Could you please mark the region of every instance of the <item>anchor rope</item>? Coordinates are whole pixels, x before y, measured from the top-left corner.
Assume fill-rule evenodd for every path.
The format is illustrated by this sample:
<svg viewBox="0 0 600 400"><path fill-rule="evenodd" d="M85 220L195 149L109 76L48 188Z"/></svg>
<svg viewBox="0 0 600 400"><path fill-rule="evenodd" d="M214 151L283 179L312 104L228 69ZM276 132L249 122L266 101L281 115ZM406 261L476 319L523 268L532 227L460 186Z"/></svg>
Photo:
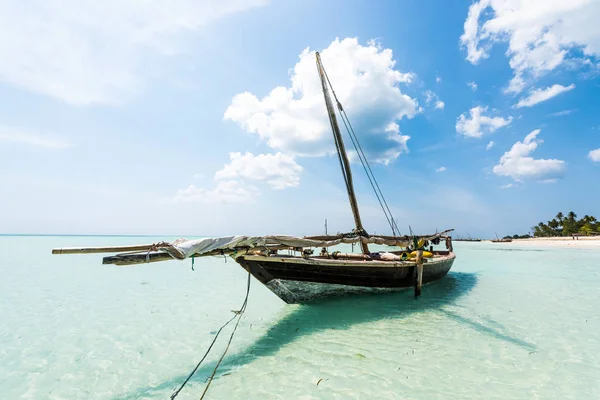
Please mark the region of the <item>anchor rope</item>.
<svg viewBox="0 0 600 400"><path fill-rule="evenodd" d="M174 400L194 375L197 371L210 352L218 337L222 330L232 322L236 317L238 319L231 334L226 348L214 369L200 399L203 399L218 369L228 350L238 326L242 316L246 309L249 296L251 279L251 275L248 271L248 276L246 292L244 301L239 311L234 311L234 316L228 320L225 324L221 326L207 350L201 359L179 388L171 395L170 399Z"/></svg>

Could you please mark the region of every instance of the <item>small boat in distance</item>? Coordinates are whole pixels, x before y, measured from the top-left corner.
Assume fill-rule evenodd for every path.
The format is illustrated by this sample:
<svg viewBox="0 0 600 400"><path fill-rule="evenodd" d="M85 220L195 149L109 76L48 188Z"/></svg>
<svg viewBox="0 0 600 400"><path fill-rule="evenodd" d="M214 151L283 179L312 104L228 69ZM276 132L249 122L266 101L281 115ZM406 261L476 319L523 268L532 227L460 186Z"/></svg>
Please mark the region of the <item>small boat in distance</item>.
<svg viewBox="0 0 600 400"><path fill-rule="evenodd" d="M416 296L420 296L422 284L442 279L450 270L456 257L452 245L452 239L448 234L452 229L428 235L400 235L395 222L354 132L325 72L320 56L317 51L316 61L334 141L355 224L354 229L348 233L333 235L298 237L283 235L251 236L230 236L193 240L179 239L173 242L163 242L144 245L96 248L71 248L53 249L53 254L96 253L119 252L123 253L103 258L103 264L128 265L176 259L180 260L197 257L229 255L249 273L287 303L304 303L321 297L359 292L396 290L414 286ZM392 236L369 235L363 226L354 189L351 170L332 100L329 94L330 88L336 101L338 110L385 214L392 231ZM360 245L361 253L330 251L329 247L356 243ZM369 245L397 247L390 251L370 251ZM446 246L441 250L434 250L434 245ZM321 249L318 254L314 255L314 249Z"/></svg>
<svg viewBox="0 0 600 400"><path fill-rule="evenodd" d="M452 239L455 241L474 242L481 242L481 239L477 238L472 238L467 232L467 237L458 236Z"/></svg>
<svg viewBox="0 0 600 400"><path fill-rule="evenodd" d="M503 238L499 238L497 234L494 235L496 235L496 239L495 240L493 239L490 241L493 243L503 243L512 242L512 238L507 238L509 237Z"/></svg>

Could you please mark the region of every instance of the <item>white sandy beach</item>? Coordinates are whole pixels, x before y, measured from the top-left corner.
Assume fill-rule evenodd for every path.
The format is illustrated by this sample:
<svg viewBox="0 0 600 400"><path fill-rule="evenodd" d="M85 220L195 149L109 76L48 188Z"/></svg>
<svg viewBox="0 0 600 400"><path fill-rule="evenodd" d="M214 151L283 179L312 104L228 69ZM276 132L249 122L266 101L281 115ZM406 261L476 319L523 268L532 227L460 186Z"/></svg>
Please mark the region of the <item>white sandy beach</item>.
<svg viewBox="0 0 600 400"><path fill-rule="evenodd" d="M513 241L509 243L494 243L495 245L502 246L544 247L559 248L571 248L594 249L600 249L600 236L588 236L586 237L580 237L574 240L570 237L549 237L539 238L517 239L513 239Z"/></svg>

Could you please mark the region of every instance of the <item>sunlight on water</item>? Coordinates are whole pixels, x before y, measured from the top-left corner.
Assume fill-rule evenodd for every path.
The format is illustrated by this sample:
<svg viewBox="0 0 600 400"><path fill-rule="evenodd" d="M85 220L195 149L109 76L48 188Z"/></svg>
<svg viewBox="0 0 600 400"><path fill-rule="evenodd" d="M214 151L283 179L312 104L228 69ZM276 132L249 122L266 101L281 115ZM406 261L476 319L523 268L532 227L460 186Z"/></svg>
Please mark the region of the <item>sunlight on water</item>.
<svg viewBox="0 0 600 400"><path fill-rule="evenodd" d="M457 259L450 274L441 281L424 287L422 299L414 300L411 291L331 299L311 305L286 305L256 281L252 282L249 305L229 352L207 395L211 399L423 399L474 398L497 399L566 398L591 399L600 397L600 295L600 252L591 250L511 250L510 244L456 243ZM167 399L193 368L220 327L243 302L247 273L230 259L212 258L196 261L194 272L189 261L122 267L100 265L102 255L50 255L51 248L85 245L133 244L156 241L160 238L80 237L0 237L0 399ZM198 399L229 337L229 328L220 337L212 353L177 399Z"/></svg>

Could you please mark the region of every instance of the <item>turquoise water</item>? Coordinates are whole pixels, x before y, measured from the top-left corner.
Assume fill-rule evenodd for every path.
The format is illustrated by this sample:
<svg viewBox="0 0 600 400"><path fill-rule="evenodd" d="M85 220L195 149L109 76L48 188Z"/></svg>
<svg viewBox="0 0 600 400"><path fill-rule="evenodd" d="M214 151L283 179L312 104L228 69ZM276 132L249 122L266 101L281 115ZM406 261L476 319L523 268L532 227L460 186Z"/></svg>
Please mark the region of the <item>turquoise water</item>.
<svg viewBox="0 0 600 400"><path fill-rule="evenodd" d="M450 274L442 281L424 287L422 298L415 300L410 291L334 299L307 306L287 305L253 279L249 304L229 352L206 398L211 399L555 399L600 399L600 250L515 249L508 244L456 243L458 257ZM102 255L50 255L53 247L144 243L166 238L0 236L0 399L167 399L193 368L220 327L243 302L247 275L234 261L217 258L197 260L193 272L189 260L125 267L101 266ZM208 359L177 399L198 399L229 337L229 328L221 335Z"/></svg>

